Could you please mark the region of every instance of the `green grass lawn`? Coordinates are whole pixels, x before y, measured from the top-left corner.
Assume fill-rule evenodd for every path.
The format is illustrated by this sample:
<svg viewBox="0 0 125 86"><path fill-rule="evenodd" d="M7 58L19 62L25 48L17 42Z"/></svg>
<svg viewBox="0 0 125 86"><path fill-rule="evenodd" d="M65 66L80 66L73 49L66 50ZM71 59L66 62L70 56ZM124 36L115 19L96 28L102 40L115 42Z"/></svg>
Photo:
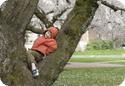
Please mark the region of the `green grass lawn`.
<svg viewBox="0 0 125 86"><path fill-rule="evenodd" d="M83 52L75 52L74 55L118 55L125 54L125 49L114 49L110 50L112 49L108 49L106 50L87 50Z"/></svg>
<svg viewBox="0 0 125 86"><path fill-rule="evenodd" d="M108 63L116 64L120 64L125 65L125 61L119 61L117 62L113 61L115 62L110 62Z"/></svg>
<svg viewBox="0 0 125 86"><path fill-rule="evenodd" d="M72 58L71 57L70 62L101 62L112 61L125 60L125 58L103 58L99 57L101 58Z"/></svg>
<svg viewBox="0 0 125 86"><path fill-rule="evenodd" d="M82 69L65 69L64 72L61 73L58 79L54 84L53 86L118 86L123 80L125 76L125 68L84 68Z"/></svg>

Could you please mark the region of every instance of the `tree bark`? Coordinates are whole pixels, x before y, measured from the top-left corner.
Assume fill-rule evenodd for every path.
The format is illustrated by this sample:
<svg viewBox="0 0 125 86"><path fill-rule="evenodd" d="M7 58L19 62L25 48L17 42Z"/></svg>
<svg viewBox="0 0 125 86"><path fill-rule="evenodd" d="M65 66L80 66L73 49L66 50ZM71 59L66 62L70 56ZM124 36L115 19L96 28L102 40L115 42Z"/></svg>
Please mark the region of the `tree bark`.
<svg viewBox="0 0 125 86"><path fill-rule="evenodd" d="M4 10L0 12L0 76L3 82L10 86L32 86L28 83L34 82L34 81L31 76L26 76L31 74L27 68L25 62L24 62L26 59L26 51L24 47L25 38L24 40L25 32L25 28L30 21L37 6L38 0L8 0L6 4L6 6ZM32 84L35 86L35 83Z"/></svg>
<svg viewBox="0 0 125 86"><path fill-rule="evenodd" d="M41 73L40 77L43 77L38 79L44 82L39 85L43 86L48 86L52 85L54 81L58 78L59 74L62 72L64 67L67 63L75 50L76 47L82 35L86 31L88 26L93 18L95 12L98 6L96 2L98 2L95 0L77 0L76 5L72 12L68 15L68 19L67 19L62 27L62 29L59 34L57 38L58 46L58 47L57 51L47 57L43 62L39 64L40 71Z"/></svg>
<svg viewBox="0 0 125 86"><path fill-rule="evenodd" d="M75 50L76 46L79 41L82 34L86 31L89 24L90 24L96 10L98 6L97 4L97 0L78 0L76 1L76 5L72 12L69 14L68 18L62 28L57 38L58 47L57 51L51 54L40 63L39 62L38 67L40 71L40 76L36 79L33 78L31 73L26 64L26 51L24 47L24 42L25 44L24 37L26 27L29 23L37 6L38 0L8 0L7 5L7 7L3 10L5 11L0 12L0 76L3 82L10 86L51 86L58 77L59 75L63 70L64 66L65 66Z"/></svg>

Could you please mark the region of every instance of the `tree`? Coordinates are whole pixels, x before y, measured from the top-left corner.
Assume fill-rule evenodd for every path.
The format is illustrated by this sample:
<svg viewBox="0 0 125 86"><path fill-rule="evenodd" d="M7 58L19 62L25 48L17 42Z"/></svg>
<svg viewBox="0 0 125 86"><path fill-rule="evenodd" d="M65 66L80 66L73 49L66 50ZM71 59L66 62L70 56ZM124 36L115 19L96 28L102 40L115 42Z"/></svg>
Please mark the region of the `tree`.
<svg viewBox="0 0 125 86"><path fill-rule="evenodd" d="M57 38L58 46L58 47L57 51L50 55L46 58L40 63L38 65L40 69L40 75L41 76L36 79L33 78L31 73L27 67L27 61L26 57L27 57L26 51L24 47L25 39L25 33L27 28L35 28L29 24L31 19L33 15L34 14L42 20L46 26L47 27L53 23L47 20L43 12L42 14L37 7L38 0L7 0L5 8L0 10L0 76L2 80L2 81L10 86L48 86L52 85L54 81L58 78L59 74L62 72L64 67L72 55L81 36L87 29L87 28L91 21L98 6L96 2L98 1L96 0L77 0L74 8L70 14L69 15L61 29ZM69 2L70 4L70 0L66 0L68 4ZM56 17L52 20L55 21Z"/></svg>
<svg viewBox="0 0 125 86"><path fill-rule="evenodd" d="M88 27L92 29L89 30L90 34L89 32L90 36L90 41L92 41L93 39L93 41L98 40L103 40L107 41L105 40L110 41L108 40L112 41L112 42L114 46L113 48L117 48L122 46L120 45L125 42L122 40L124 40L123 36L124 38L124 28L123 30L124 26L124 16L123 12L120 11L122 10L115 11L110 8L106 6L101 3L99 3L99 6L96 12L93 20L92 21L90 26ZM123 7L124 7L121 3L116 0L115 1L113 0L109 0L107 1L113 4L116 4L116 6ZM95 32L95 37L92 36L91 35L92 32L94 34ZM91 37L92 37L92 40L91 39Z"/></svg>

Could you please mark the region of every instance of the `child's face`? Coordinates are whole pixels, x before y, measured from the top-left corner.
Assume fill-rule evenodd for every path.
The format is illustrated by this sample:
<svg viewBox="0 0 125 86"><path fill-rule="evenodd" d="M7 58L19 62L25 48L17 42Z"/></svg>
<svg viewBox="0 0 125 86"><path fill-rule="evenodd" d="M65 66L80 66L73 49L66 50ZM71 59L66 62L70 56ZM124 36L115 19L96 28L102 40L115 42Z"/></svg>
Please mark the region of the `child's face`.
<svg viewBox="0 0 125 86"><path fill-rule="evenodd" d="M51 38L51 34L48 30L45 34L45 38Z"/></svg>

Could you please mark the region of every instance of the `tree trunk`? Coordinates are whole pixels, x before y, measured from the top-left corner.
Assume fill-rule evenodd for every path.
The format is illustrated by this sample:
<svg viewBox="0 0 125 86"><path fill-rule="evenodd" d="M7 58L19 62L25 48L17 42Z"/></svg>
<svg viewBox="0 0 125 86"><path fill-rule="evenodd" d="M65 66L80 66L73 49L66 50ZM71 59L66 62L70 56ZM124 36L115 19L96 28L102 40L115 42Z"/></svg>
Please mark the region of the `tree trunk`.
<svg viewBox="0 0 125 86"><path fill-rule="evenodd" d="M44 83L41 83L41 86L48 86L52 85L54 81L58 78L59 74L62 72L64 67L67 63L75 50L76 47L82 35L86 31L88 26L93 18L95 12L98 6L96 0L77 0L76 5L72 12L68 15L68 19L66 20L64 25L63 25L62 29L59 34L57 38L58 46L58 47L57 51L47 57L43 62L39 64L40 72L42 78L38 78ZM40 86L39 84L38 86Z"/></svg>
<svg viewBox="0 0 125 86"><path fill-rule="evenodd" d="M25 39L24 41L25 33L25 28L30 21L35 10L37 6L38 0L8 0L6 4L6 6L4 10L0 12L0 76L3 81L10 86L32 86L28 83L30 83L34 82L34 81L31 76L26 76L26 74L28 75L32 75L31 74L27 68L25 62L24 62L26 58L26 52L24 46ZM35 86L35 83L33 85Z"/></svg>
<svg viewBox="0 0 125 86"><path fill-rule="evenodd" d="M79 41L82 34L86 31L87 27L90 23L98 6L97 4L97 0L78 0L76 1L76 5L72 12L69 14L68 18L63 26L61 31L59 33L58 38L57 36L58 47L57 51L52 54L51 54L40 63L38 64L40 72L40 76L36 79L32 78L32 74L31 73L28 69L26 65L26 52L24 46L25 41L24 40L25 29L27 24L29 23L32 16L37 5L38 1L36 0L8 0L7 5L7 7L3 10L5 11L0 12L0 76L3 82L9 85L10 86L51 86L55 80L56 80L66 64L72 55Z"/></svg>

